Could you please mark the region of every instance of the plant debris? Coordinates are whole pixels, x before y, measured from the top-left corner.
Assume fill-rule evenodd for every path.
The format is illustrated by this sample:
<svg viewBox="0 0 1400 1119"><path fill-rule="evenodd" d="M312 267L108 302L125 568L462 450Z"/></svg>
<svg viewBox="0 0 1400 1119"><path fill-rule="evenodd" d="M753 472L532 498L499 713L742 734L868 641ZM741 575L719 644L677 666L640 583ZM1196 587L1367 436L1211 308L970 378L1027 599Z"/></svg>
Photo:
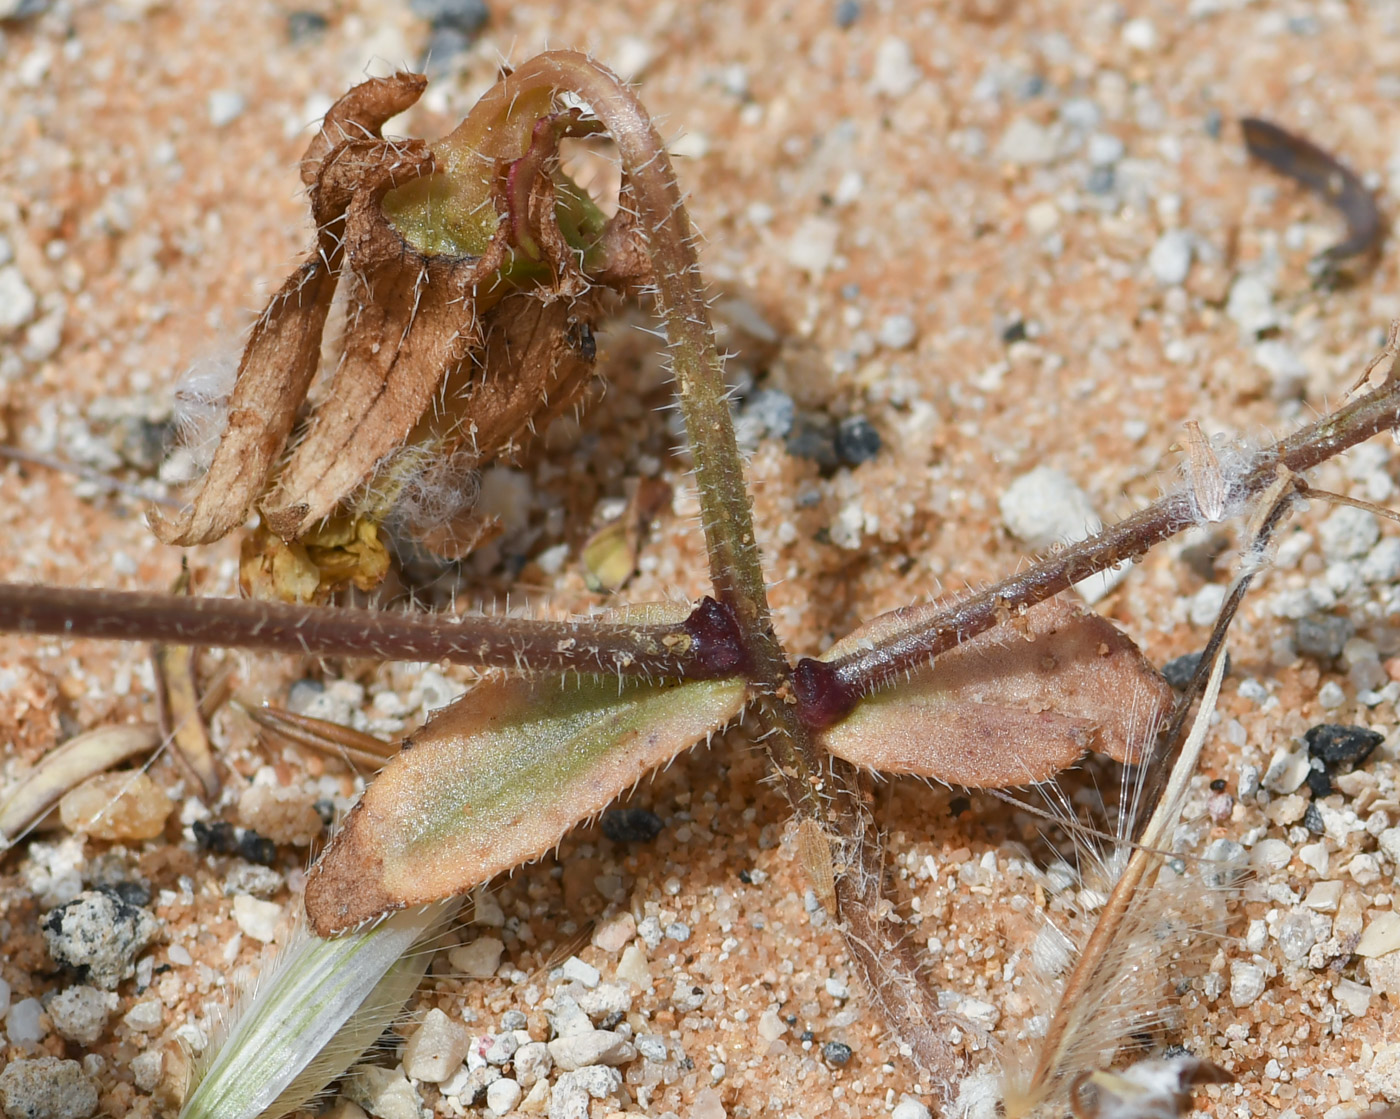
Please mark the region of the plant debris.
<svg viewBox="0 0 1400 1119"><path fill-rule="evenodd" d="M1240 121L1247 149L1250 155L1306 187L1336 209L1345 220L1348 236L1320 254L1313 262L1322 278L1330 279L1345 267L1374 265L1385 237L1384 222L1375 198L1358 176L1335 157L1309 140L1268 121L1257 118L1245 118Z"/></svg>

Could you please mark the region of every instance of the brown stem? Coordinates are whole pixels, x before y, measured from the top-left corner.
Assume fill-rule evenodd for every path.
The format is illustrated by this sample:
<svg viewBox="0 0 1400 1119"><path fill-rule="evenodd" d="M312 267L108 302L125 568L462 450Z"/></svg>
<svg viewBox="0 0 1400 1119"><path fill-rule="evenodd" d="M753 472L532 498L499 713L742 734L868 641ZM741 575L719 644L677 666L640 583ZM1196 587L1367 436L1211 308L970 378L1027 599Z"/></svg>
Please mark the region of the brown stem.
<svg viewBox="0 0 1400 1119"><path fill-rule="evenodd" d="M339 656L383 660L439 661L516 670L616 674L649 678L716 678L735 674L726 649L718 646L709 628L692 624L704 607L683 622L661 625L638 625L579 621L559 622L483 617L452 619L368 610L317 608L252 600L177 597L161 594L0 584L0 631L59 636L243 648L318 656Z"/></svg>
<svg viewBox="0 0 1400 1119"><path fill-rule="evenodd" d="M894 683L936 656L1095 573L1144 555L1149 549L1198 522L1194 499L1188 491L1173 495L985 590L954 604L930 618L920 610L918 622L858 652L828 663L805 659L797 665L794 681L804 720L814 727L828 726L848 714L865 694ZM1242 509L1273 485L1280 465L1299 474L1400 423L1400 378L1391 377L1376 390L1258 453L1231 489L1232 505Z"/></svg>

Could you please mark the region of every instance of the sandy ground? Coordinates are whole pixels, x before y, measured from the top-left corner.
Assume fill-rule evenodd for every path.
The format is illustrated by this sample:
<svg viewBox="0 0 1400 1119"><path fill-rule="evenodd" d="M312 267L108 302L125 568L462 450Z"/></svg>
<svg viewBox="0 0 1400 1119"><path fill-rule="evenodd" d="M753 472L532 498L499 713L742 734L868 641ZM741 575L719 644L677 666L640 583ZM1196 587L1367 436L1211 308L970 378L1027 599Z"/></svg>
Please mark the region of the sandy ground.
<svg viewBox="0 0 1400 1119"><path fill-rule="evenodd" d="M448 130L506 62L558 45L585 48L633 78L674 146L742 383L784 391L803 409L869 417L884 443L874 460L827 477L768 438L752 454L752 485L780 633L795 651L818 651L861 619L911 600L981 584L1015 568L1027 550L1003 528L997 500L1022 473L1046 464L1070 475L1106 519L1134 510L1170 483L1183 420L1257 444L1335 402L1400 315L1392 253L1353 287L1315 290L1306 262L1340 235L1334 214L1245 157L1235 119L1260 113L1308 134L1392 193L1400 109L1400 7L1392 3L912 2L493 3L491 23L465 53L434 56L430 92L395 130L429 137ZM424 57L430 28L403 3L308 4L325 25L293 38L287 5L58 2L44 15L0 24L1 415L9 441L159 489L145 425L165 422L175 380L195 362L228 361L252 315L309 242L296 165L318 115L351 83ZM1221 940L1173 994L1166 1039L1231 1069L1237 1082L1199 1097L1208 1114L1343 1117L1400 1099L1399 956L1356 957L1356 933L1391 919L1396 850L1396 699L1383 666L1400 651L1394 587L1372 529L1320 508L1295 520L1282 560L1247 605L1191 814L1198 845L1226 838L1269 853ZM497 979L430 978L415 1001L490 1034L516 1009L543 1040L550 968L575 951L610 979L620 957L588 939L624 911L663 930L627 1022L635 1034L665 1038L666 1056L624 1066L624 1094L593 1102L594 1114L877 1116L928 1089L866 1006L828 919L804 902L806 886L756 748L738 731L669 768L632 798L668 823L653 845L623 847L583 828L552 857L499 885L506 955ZM46 956L37 925L66 882L137 878L165 927L97 1042L9 1043L8 1057L86 1056L106 1115L155 1113L132 1059L207 1021L235 967L256 964L261 948L232 918L239 861L195 850L188 825L201 811L166 760L151 771L182 803L161 839L122 846L46 834L0 862L4 976L14 1003L71 985ZM516 545L524 570L476 563L468 585L481 602L565 611L592 606L578 545L630 479L655 471L677 487L626 597L690 599L704 591L703 551L647 337L621 331L604 350L610 392L523 468L532 509ZM912 938L928 947L929 979L994 1029L973 1047L961 1108L987 1116L998 1047L1014 1045L1029 1019L1030 871L1012 843L1025 829L997 802L895 781L880 805ZM165 589L182 559L143 528L142 504L40 468L0 470L0 576L67 585ZM154 716L145 649L7 638L0 646L0 726L9 777L76 730ZM282 703L299 678L333 681L326 709L384 733L410 726L446 684L393 667L233 655L240 695ZM1099 605L1159 664L1201 645L1219 580L1179 544L1160 548ZM1321 836L1304 827L1305 799L1276 774L1264 796L1248 796L1251 777L1320 721L1373 725L1387 742L1328 807ZM215 726L231 776L216 815L232 820L250 782L343 799L356 787L345 771L258 739L249 724L226 712ZM1387 442L1319 473L1319 484L1390 500L1397 462ZM1297 619L1347 616L1367 646L1322 659L1297 652ZM234 590L232 542L187 556L206 594ZM268 897L285 906L307 851L284 846ZM123 1016L155 998L160 1021L138 1029ZM454 1115L462 1105L425 1086L424 1104ZM844 1066L823 1056L830 1041L851 1047Z"/></svg>

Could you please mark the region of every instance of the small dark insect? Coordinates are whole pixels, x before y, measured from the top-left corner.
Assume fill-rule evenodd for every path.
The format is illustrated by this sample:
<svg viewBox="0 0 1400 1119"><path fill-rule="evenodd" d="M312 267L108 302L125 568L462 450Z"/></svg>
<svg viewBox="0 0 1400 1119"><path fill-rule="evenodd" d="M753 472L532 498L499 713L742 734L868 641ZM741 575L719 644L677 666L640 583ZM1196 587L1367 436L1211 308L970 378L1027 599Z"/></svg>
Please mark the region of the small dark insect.
<svg viewBox="0 0 1400 1119"><path fill-rule="evenodd" d="M1319 254L1313 263L1323 279L1334 277L1339 269L1353 265L1367 267L1374 262L1384 239L1383 219L1375 198L1355 173L1317 145L1270 122L1256 118L1244 118L1240 121L1248 153L1311 190L1339 211L1347 225L1347 237Z"/></svg>

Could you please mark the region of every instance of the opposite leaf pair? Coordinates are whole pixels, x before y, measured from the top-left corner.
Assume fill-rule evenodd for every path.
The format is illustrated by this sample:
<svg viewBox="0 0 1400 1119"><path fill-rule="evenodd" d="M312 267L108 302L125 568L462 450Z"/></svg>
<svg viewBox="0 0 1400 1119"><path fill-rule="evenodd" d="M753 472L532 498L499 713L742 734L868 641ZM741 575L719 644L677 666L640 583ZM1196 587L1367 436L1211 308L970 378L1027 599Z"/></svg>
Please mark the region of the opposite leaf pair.
<svg viewBox="0 0 1400 1119"><path fill-rule="evenodd" d="M434 716L372 783L310 874L304 899L311 926L320 935L334 935L387 912L457 894L547 852L580 820L594 816L644 775L722 729L739 715L749 696L743 677L664 684L595 676L568 679L548 675L486 681ZM1122 633L1104 619L1053 600L1031 609L1018 624L974 638L915 675L904 687L874 694L819 739L828 751L856 765L893 774L912 774L978 789L1047 781L1093 748L1120 761L1139 759L1174 702L1171 690ZM869 641L885 624L878 618L831 648L832 658ZM681 622L687 611L665 607L632 613L628 621Z"/></svg>

